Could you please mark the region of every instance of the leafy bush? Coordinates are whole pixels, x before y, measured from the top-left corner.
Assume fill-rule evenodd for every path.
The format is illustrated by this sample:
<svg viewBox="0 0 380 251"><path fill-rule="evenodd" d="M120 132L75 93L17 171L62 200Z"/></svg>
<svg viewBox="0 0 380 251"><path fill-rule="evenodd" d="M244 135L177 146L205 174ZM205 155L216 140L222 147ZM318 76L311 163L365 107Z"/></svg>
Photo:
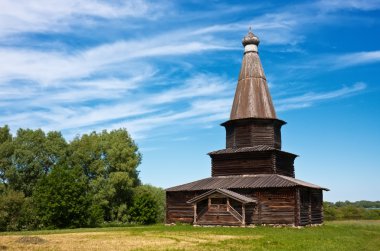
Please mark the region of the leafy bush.
<svg viewBox="0 0 380 251"><path fill-rule="evenodd" d="M14 231L20 229L20 220L22 211L21 209L23 205L25 198L23 193L11 190L9 190L0 195L0 231Z"/></svg>
<svg viewBox="0 0 380 251"><path fill-rule="evenodd" d="M354 203L345 201L347 202L338 202L336 203L324 202L324 218L327 220L357 220L361 219L376 220L380 220L380 210L378 209L365 208L358 205ZM366 202L367 206L372 204L367 201Z"/></svg>
<svg viewBox="0 0 380 251"><path fill-rule="evenodd" d="M152 224L157 222L158 213L159 209L159 205L157 201L145 186L136 187L133 199L133 203L129 211L130 216L132 222L143 224Z"/></svg>
<svg viewBox="0 0 380 251"><path fill-rule="evenodd" d="M138 190L143 191L151 195L152 197L155 201L157 205L157 215L156 222L159 223L163 223L165 219L165 203L166 199L165 196L165 192L162 188L151 186L153 185L146 184L138 187Z"/></svg>
<svg viewBox="0 0 380 251"><path fill-rule="evenodd" d="M337 218L337 212L333 205L330 204L332 203L326 203L325 201L324 206L324 219L327 220L336 220Z"/></svg>
<svg viewBox="0 0 380 251"><path fill-rule="evenodd" d="M19 226L20 226L18 230L31 230L40 228L40 221L38 215L37 209L34 202L33 203L33 198L29 197L26 197L22 206L21 211L21 216L19 220Z"/></svg>
<svg viewBox="0 0 380 251"><path fill-rule="evenodd" d="M364 219L373 220L379 220L380 218L380 210L378 209L368 209L370 210L366 210L364 214Z"/></svg>

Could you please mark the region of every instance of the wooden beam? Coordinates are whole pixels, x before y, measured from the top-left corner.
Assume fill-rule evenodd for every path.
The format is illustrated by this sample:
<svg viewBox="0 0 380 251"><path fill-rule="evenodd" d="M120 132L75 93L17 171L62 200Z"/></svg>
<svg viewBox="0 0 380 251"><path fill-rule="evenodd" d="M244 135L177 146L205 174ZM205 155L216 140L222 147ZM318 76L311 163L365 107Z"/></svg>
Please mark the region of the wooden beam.
<svg viewBox="0 0 380 251"><path fill-rule="evenodd" d="M227 211L229 211L230 204L229 197L227 197Z"/></svg>
<svg viewBox="0 0 380 251"><path fill-rule="evenodd" d="M324 219L324 215L323 200L323 193L321 189L320 192L320 199L319 203L321 203L321 219L322 217L321 223L323 223Z"/></svg>
<svg viewBox="0 0 380 251"><path fill-rule="evenodd" d="M301 208L300 201L300 190L297 186L297 188L295 188L295 222L295 226L299 226L300 224L300 212Z"/></svg>
<svg viewBox="0 0 380 251"><path fill-rule="evenodd" d="M197 203L195 203L193 207L194 213L194 217L193 224L195 225L197 221Z"/></svg>
<svg viewBox="0 0 380 251"><path fill-rule="evenodd" d="M245 226L245 204L242 204L242 225Z"/></svg>
<svg viewBox="0 0 380 251"><path fill-rule="evenodd" d="M308 212L308 216L309 224L312 224L312 220L311 209L311 201L312 195L310 189L309 190L309 203Z"/></svg>
<svg viewBox="0 0 380 251"><path fill-rule="evenodd" d="M261 192L257 192L258 204L257 202L258 212L258 224L261 225L262 223L262 208L261 201L262 199Z"/></svg>

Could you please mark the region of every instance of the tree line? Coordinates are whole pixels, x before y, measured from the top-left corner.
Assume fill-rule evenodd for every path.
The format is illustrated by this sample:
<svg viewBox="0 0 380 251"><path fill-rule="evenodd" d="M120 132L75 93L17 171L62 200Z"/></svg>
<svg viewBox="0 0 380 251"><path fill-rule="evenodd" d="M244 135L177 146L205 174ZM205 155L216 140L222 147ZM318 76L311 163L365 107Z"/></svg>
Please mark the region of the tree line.
<svg viewBox="0 0 380 251"><path fill-rule="evenodd" d="M324 218L327 220L380 220L380 201L367 201L364 200L360 201L353 202L347 201L343 201L345 202L339 201L334 203L330 202L324 202Z"/></svg>
<svg viewBox="0 0 380 251"><path fill-rule="evenodd" d="M147 224L164 221L164 191L160 188L141 184L137 168L141 161L142 157L136 144L125 129L97 132L76 137L68 143L59 131L44 132L40 129L19 129L14 137L11 133L8 126L0 127L0 231L77 227L86 227L97 226L106 222Z"/></svg>

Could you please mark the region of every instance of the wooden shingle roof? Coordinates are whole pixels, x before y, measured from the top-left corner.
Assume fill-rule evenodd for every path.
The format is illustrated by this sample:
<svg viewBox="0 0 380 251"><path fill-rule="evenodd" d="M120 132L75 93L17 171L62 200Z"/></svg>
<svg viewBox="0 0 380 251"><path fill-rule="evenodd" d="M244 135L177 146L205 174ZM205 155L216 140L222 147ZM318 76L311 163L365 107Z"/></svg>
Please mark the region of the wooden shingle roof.
<svg viewBox="0 0 380 251"><path fill-rule="evenodd" d="M328 191L329 189L310 183L290 177L281 175L273 174L259 174L257 175L242 175L220 176L207 178L166 189L166 191L193 191L204 190L223 189L246 188L270 188L293 187L304 187L309 188L320 189Z"/></svg>
<svg viewBox="0 0 380 251"><path fill-rule="evenodd" d="M243 40L243 43L245 50L234 99L230 115L230 120L248 118L270 118L275 119L276 115L271 96L270 95L269 90L264 72L258 52L259 39L250 31Z"/></svg>
<svg viewBox="0 0 380 251"><path fill-rule="evenodd" d="M208 153L209 155L218 154L230 153L243 152L248 152L263 151L267 151L276 150L276 148L266 145L255 145L257 146L246 147L232 148L228 148L220 150L213 151Z"/></svg>
<svg viewBox="0 0 380 251"><path fill-rule="evenodd" d="M264 145L255 145L257 146L243 147L233 148L229 148L213 151L208 153L208 155L230 154L238 153L251 152L259 152L274 151L281 152L285 154L292 155L297 157L298 155L291 153L279 150L276 148L270 146Z"/></svg>

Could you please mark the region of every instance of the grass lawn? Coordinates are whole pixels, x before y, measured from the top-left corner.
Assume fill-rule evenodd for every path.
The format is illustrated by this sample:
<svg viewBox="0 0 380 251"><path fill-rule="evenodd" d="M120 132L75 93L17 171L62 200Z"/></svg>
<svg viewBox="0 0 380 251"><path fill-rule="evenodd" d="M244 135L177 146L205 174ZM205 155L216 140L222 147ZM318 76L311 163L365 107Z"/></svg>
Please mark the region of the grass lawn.
<svg viewBox="0 0 380 251"><path fill-rule="evenodd" d="M380 250L380 221L339 221L326 223L322 226L317 227L293 228L288 227L284 228L263 227L247 228L211 227L173 226L162 226L164 225L106 228L61 230L26 232L0 233L0 250L104 250L108 251L115 250L239 250L346 250Z"/></svg>

